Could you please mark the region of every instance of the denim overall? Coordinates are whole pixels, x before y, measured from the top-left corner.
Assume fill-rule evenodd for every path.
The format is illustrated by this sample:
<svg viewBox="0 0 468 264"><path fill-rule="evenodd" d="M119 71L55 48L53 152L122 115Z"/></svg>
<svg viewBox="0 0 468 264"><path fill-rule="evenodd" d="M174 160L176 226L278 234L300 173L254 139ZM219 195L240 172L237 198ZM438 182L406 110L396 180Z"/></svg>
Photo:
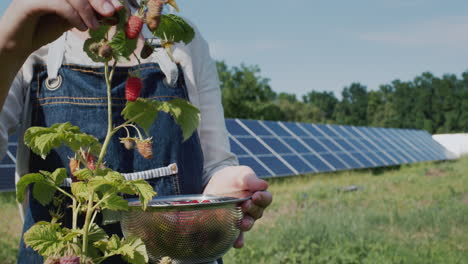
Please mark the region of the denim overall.
<svg viewBox="0 0 468 264"><path fill-rule="evenodd" d="M198 136L196 132L187 140L183 142L181 129L168 114L160 112L157 119L156 123L151 126L148 136L152 136L154 158L150 160L145 159L135 150L128 150L119 142L119 138L126 137L126 132L123 128L114 136L104 159L106 166L120 172L133 179L144 178L153 186L158 196L185 194L196 194L202 192L203 156ZM107 99L103 68L93 68L74 65L62 65L58 71L58 75L62 82L56 87L50 87L46 85L48 75L46 67L42 65L37 65L34 70L34 76L30 87L32 108L32 126L43 126L47 127L57 123L69 122L80 127L81 131L93 135L103 142L107 131ZM141 65L140 75L144 83L144 87L141 93L141 97L162 101L177 98L189 99L181 69L174 88L166 83L164 74L157 63L150 63ZM124 121L120 114L125 105L125 83L129 71L136 70L138 66L116 68L112 83L113 113L113 125L121 125ZM36 172L40 170L52 171L62 167L68 168L69 158L74 154L67 148L62 147L52 151L45 160L31 153L30 164L30 172ZM41 205L30 195L23 228L23 232L28 230L33 224L39 221L50 221L49 208ZM26 264L44 263L42 257L30 248L26 248L22 239L17 263ZM108 233L122 235L119 224L101 225ZM107 259L105 263L126 263L118 256ZM64 218L65 225L70 222L71 216L66 214ZM171 164L176 164L176 169L165 170ZM134 137L133 131L129 129ZM165 171L169 173L160 173Z"/></svg>

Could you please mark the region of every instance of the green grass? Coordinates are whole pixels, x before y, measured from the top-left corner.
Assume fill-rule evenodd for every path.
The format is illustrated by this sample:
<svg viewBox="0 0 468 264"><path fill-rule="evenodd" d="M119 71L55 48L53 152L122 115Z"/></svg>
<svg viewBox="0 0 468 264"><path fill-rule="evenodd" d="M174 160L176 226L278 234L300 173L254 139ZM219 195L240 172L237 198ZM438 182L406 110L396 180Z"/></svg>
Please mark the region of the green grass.
<svg viewBox="0 0 468 264"><path fill-rule="evenodd" d="M399 168L375 171L356 171L318 175L311 175L270 180L270 190L274 195L274 201L251 232L246 233L246 245L243 249L230 251L225 258L226 264L259 263L271 264L282 263L301 263L305 264L324 263L350 264L355 263L407 263L411 264L448 263L468 263L468 156L455 162L425 163L403 166ZM15 262L21 226L18 211L12 193L0 193L0 210L3 214L0 229L0 262L6 264ZM355 192L340 192L340 188L354 184L361 188Z"/></svg>
<svg viewBox="0 0 468 264"><path fill-rule="evenodd" d="M272 205L251 232L246 233L246 246L239 250L231 250L225 258L226 263L338 263L342 264L363 263L468 263L468 157L455 162L429 163L404 166L398 169L387 170L383 172L361 171L298 177L270 181L271 191L274 195L274 201ZM339 189L353 184L362 188L355 192L340 192Z"/></svg>
<svg viewBox="0 0 468 264"><path fill-rule="evenodd" d="M16 255L17 255L22 225L18 207L15 201L15 197L14 193L10 192L11 193L0 193L0 251L0 263L9 264L16 263Z"/></svg>

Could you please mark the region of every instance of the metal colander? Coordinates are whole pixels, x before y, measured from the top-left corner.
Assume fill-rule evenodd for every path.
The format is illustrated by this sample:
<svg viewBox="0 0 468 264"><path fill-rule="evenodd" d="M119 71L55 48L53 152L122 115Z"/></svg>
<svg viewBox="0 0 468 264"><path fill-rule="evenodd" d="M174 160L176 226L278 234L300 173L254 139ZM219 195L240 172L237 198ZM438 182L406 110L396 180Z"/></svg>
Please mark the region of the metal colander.
<svg viewBox="0 0 468 264"><path fill-rule="evenodd" d="M174 263L210 263L223 256L233 245L240 232L239 227L243 215L239 203L250 198L240 198L193 195L189 196L173 196L153 199L148 205L147 211L142 211L140 201L129 201L130 210L124 213L121 222L122 229L125 236L135 236L141 238L145 244L151 263L157 263L162 258L167 256L171 258Z"/></svg>

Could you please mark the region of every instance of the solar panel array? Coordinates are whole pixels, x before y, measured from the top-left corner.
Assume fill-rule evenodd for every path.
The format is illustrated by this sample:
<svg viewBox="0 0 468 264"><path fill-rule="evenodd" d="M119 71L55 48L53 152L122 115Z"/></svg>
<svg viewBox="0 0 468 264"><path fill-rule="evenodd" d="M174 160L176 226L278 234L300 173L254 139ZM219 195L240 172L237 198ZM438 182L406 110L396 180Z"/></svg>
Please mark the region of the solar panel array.
<svg viewBox="0 0 468 264"><path fill-rule="evenodd" d="M445 148L432 139L431 135L425 131L405 129L391 129L364 127L285 122L262 121L235 119L226 119L232 151L238 156L240 164L252 167L260 177L274 177L333 171L357 169L388 166L425 161L444 160L453 158Z"/></svg>
<svg viewBox="0 0 468 264"><path fill-rule="evenodd" d="M240 164L252 167L260 178L298 175L302 174L357 169L388 166L425 161L445 160L454 158L451 153L433 139L429 133L420 130L400 129L391 129L334 125L326 125L303 123L265 121L236 119L226 119L226 124L229 134L231 149L237 156ZM0 163L0 190L14 190L14 178L15 156L17 146L15 137L11 137L8 146L8 153Z"/></svg>

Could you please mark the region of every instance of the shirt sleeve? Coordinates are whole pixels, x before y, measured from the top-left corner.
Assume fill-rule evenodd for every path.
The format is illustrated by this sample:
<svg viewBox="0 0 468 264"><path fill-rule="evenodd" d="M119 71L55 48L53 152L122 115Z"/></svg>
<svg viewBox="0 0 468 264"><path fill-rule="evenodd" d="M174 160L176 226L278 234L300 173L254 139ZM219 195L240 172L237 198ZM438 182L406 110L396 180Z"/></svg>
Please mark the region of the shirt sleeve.
<svg viewBox="0 0 468 264"><path fill-rule="evenodd" d="M204 186L208 183L214 173L225 167L238 165L237 157L230 151L230 145L224 117L224 113L221 100L221 94L220 83L216 66L216 62L211 57L208 44L196 29L195 39L188 45L190 50L196 89L201 117L199 132L201 144L204 155L204 171L203 180Z"/></svg>
<svg viewBox="0 0 468 264"><path fill-rule="evenodd" d="M8 145L8 136L15 132L20 122L21 113L23 112L24 100L24 87L23 68L18 73L14 79L12 83L8 94L2 109L0 113L0 160L4 157L7 151Z"/></svg>

